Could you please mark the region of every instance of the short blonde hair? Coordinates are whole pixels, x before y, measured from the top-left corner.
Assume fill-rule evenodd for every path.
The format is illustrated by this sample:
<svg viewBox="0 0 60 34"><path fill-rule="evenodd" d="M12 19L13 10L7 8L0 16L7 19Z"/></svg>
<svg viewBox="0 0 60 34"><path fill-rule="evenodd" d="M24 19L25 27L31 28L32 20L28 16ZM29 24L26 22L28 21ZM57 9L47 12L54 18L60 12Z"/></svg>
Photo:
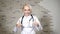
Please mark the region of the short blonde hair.
<svg viewBox="0 0 60 34"><path fill-rule="evenodd" d="M26 3L24 4L22 9L24 9L25 6L27 6L31 9L29 10L32 10L32 6Z"/></svg>

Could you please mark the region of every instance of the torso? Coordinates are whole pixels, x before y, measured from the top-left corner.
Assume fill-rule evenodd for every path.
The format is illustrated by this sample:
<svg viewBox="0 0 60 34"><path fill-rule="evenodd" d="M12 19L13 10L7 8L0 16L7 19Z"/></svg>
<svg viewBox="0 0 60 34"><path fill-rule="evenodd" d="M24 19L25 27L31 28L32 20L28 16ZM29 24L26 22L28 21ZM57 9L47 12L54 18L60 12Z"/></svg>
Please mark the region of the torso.
<svg viewBox="0 0 60 34"><path fill-rule="evenodd" d="M32 22L31 16L26 16L28 17L24 16L22 24L23 26L24 27L22 32L30 32L30 34L33 32L34 33L36 33L32 31L34 31L32 26L33 20ZM31 19L31 21L28 20Z"/></svg>

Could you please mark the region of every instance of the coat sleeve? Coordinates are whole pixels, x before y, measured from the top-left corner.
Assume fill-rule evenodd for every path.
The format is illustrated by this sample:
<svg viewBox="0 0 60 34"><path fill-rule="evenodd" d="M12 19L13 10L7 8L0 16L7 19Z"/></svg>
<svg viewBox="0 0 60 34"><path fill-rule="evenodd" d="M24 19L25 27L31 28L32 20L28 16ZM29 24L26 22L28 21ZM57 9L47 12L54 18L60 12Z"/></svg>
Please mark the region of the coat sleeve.
<svg viewBox="0 0 60 34"><path fill-rule="evenodd" d="M35 26L35 27L39 32L39 30L43 30L42 26L40 22L36 16L34 16L34 21L36 21L37 22L39 26Z"/></svg>
<svg viewBox="0 0 60 34"><path fill-rule="evenodd" d="M17 32L18 30L19 29L15 26L13 30L13 32ZM21 18L19 18L16 24L22 23L20 22L21 20Z"/></svg>
<svg viewBox="0 0 60 34"><path fill-rule="evenodd" d="M22 23L21 22L22 17L20 17L17 22L16 24Z"/></svg>

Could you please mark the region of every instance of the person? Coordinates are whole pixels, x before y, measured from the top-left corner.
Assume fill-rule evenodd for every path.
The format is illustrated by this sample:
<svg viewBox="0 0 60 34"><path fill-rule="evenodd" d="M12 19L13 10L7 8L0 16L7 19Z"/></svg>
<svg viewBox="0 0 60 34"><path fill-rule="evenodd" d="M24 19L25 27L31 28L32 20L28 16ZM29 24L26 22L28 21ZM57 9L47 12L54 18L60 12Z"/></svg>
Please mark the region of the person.
<svg viewBox="0 0 60 34"><path fill-rule="evenodd" d="M22 10L24 14L22 17L21 16L17 22L16 27L18 28L22 28L21 34L36 34L35 31L36 30L40 31L39 30L39 29L42 30L43 29L40 23L40 22L36 16L31 14L32 12L32 8L29 4L25 4L22 9Z"/></svg>

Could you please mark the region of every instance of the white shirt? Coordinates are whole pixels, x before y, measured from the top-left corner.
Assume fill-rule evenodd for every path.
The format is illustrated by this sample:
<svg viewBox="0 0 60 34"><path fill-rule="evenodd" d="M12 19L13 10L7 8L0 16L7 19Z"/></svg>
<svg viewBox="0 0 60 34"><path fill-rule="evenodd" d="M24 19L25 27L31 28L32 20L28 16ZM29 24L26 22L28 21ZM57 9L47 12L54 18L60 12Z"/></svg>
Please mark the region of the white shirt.
<svg viewBox="0 0 60 34"><path fill-rule="evenodd" d="M34 20L33 22L33 19L31 19L31 16L31 15L28 16L24 16L22 24L24 28L23 29L21 33L22 34L30 34L28 33L33 34L35 34L35 32L33 28L33 25L32 24L36 21L39 25L40 26L35 29L39 28L41 30L42 30L42 26L41 26L40 22L36 16L33 16ZM20 17L18 21L17 24L21 23L21 21L22 17L21 18ZM30 22L29 20L30 18L31 20Z"/></svg>

